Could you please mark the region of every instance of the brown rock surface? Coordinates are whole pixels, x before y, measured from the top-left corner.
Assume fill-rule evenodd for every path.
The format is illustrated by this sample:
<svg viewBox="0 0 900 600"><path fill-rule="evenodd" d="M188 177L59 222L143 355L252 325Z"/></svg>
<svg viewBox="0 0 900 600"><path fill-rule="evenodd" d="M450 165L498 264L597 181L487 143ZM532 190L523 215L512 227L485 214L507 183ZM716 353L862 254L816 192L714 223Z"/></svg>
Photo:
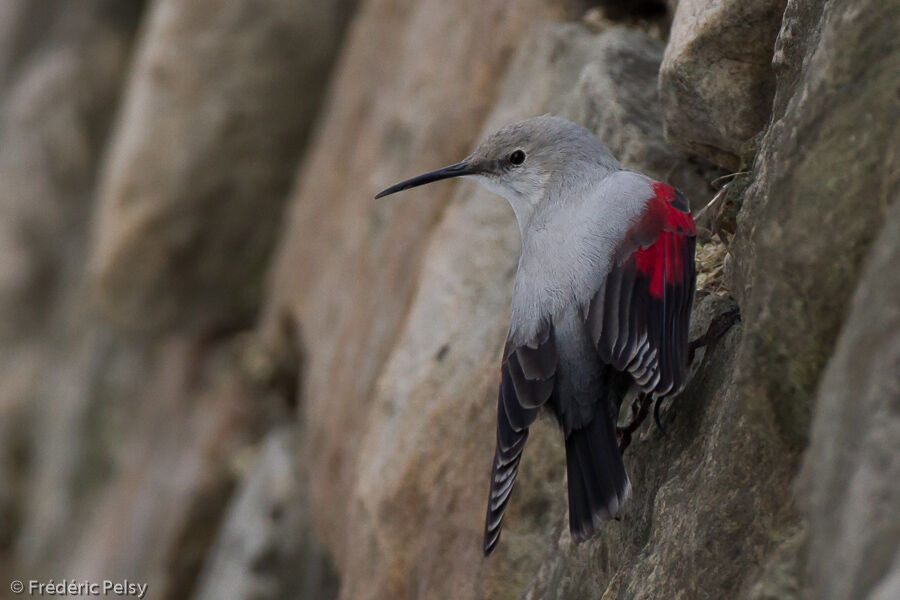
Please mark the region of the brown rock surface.
<svg viewBox="0 0 900 600"><path fill-rule="evenodd" d="M302 460L294 431L285 426L269 433L261 443L257 459L248 467L246 477L228 509L220 534L210 552L205 569L197 585L196 598L212 600L246 599L251 600L298 598L326 599L336 597L338 581L311 528L305 478L302 474Z"/></svg>
<svg viewBox="0 0 900 600"><path fill-rule="evenodd" d="M258 437L263 402L252 403L234 358L237 349L220 344L218 348L202 350L194 339L176 338L161 342L141 373L148 383L133 397L130 418L110 481L94 495L77 538L66 543L71 553L59 568L93 582L113 577L148 582L156 596L177 599L190 597L204 558L215 537L238 474L236 462L241 453L251 447Z"/></svg>
<svg viewBox="0 0 900 600"><path fill-rule="evenodd" d="M0 48L0 181L0 394L0 522L0 557L15 545L20 561L57 555L76 524L75 500L102 467L95 464L81 472L78 464L102 443L81 429L79 417L90 383L83 379L76 383L68 378L75 366L90 362L76 333L86 317L79 291L96 171L119 95L140 13L140 4L106 0L85 0L76 11L60 11L58 3L6 2L3 9L16 19L2 24L6 35Z"/></svg>
<svg viewBox="0 0 900 600"><path fill-rule="evenodd" d="M303 349L308 358L302 392L306 420L314 424L308 434L312 504L320 531L334 551L338 564L344 567L352 534L346 527L346 513L354 481L359 439L365 428L374 384L405 319L428 237L444 209L450 186L443 186L376 203L371 197L383 186L404 176L460 159L481 129L483 119L496 98L497 84L510 54L536 21L561 15L561 9L541 0L512 4L498 1L449 3L438 0L417 3L376 0L364 4L349 38L323 120L299 175L286 230L272 273L272 291L268 303L268 324L278 323L284 310L295 316L301 328Z"/></svg>
<svg viewBox="0 0 900 600"><path fill-rule="evenodd" d="M897 289L900 165L900 0L854 0L765 2L482 0L363 0L356 9L304 159L297 165L349 5L303 0L214 2L85 0L73 11L67 2L11 0L0 6L0 564L0 579L122 579L147 582L153 598L579 598L894 599L900 586L897 400L900 396ZM637 432L624 459L635 490L621 517L589 542L573 546L568 533L560 432L546 419L533 428L499 546L490 559L481 558L480 539L494 434L498 357L506 326L519 235L506 203L468 182L445 182L374 202L371 195L389 183L463 157L483 132L545 110L571 117L598 132L627 165L684 188L696 208L710 199L709 180L719 174L694 152L733 167L738 153L746 170L729 189L726 208L706 215L727 233L722 244L704 238L698 252L701 291L693 313L692 338L737 301L744 321L699 354L686 392L663 408L664 435L649 423ZM656 11L678 5L672 37L665 46L667 17ZM292 178L289 218L281 230L278 214ZM261 325L248 328L261 305Z"/></svg>
<svg viewBox="0 0 900 600"><path fill-rule="evenodd" d="M667 139L684 149L705 156L723 166L736 171L743 144L766 126L771 109L775 80L771 65L774 43L786 0L760 0L749 2L738 0L679 0L674 16L670 35L659 76L659 86Z"/></svg>
<svg viewBox="0 0 900 600"><path fill-rule="evenodd" d="M229 327L248 318L258 303L261 274L278 229L283 202L352 1L300 2L293 0L159 0L149 14L99 192L101 202L91 263L93 292L107 316L119 326L131 330L154 331L175 326Z"/></svg>
<svg viewBox="0 0 900 600"><path fill-rule="evenodd" d="M372 408L360 414L360 405L340 406L356 396L326 394L318 401L315 390L307 389L310 452L326 457L331 450L350 457L317 468L311 493L333 499L327 506L313 505L322 515L345 510L348 557L338 556L343 598L408 597L426 589L434 597L515 597L528 585L552 541L560 537L565 515L563 452L553 427L542 423L532 436L500 549L490 561L483 561L478 543L493 439L497 359L508 317L508 303L518 247L517 229L510 210L501 199L462 183L424 250L418 287L390 357L375 385ZM688 174L687 182L701 180L688 160L661 140L661 126L651 117L655 98L651 93L643 102L630 99L633 91L652 89L662 49L650 36L623 28L610 28L595 36L577 25L534 28L507 70L494 112L487 118L484 133L504 123L547 111L591 117L593 123L611 133L611 148L631 166L664 175L666 171ZM335 475L352 480L352 503L347 509L333 503ZM330 422L342 414L341 432L360 431L360 447L348 446L346 433L319 431L324 417ZM577 571L593 590L609 574ZM406 205L403 195L383 201ZM345 377L346 362L338 362L338 376ZM321 347L317 338L307 351L314 354ZM465 154L465 148L443 161L449 162Z"/></svg>
<svg viewBox="0 0 900 600"><path fill-rule="evenodd" d="M97 580L130 573L167 597L188 597L236 478L229 465L234 455L254 440L271 404L257 390L252 412L245 412L249 395L236 358L244 344L232 331L204 337L187 328L155 342L123 338L88 306L84 274L94 215L97 174L103 161L120 161L118 141L112 150L105 145L123 88L141 79L126 76L143 3L118 0L85 0L74 11L47 3L3 7L20 20L5 25L9 36L0 45L0 80L5 83L0 111L0 170L5 186L0 198L0 382L0 574L60 577L61 572ZM271 3L256 3L239 14L207 5L213 23L168 1L156 3L186 45L197 44L199 56L237 44L232 64L220 64L222 80L208 72L185 75L194 56L183 44L170 65L184 76L171 91L192 98L174 120L189 130L180 167L209 166L206 172L184 187L220 177L249 198L263 189L262 181L279 177L286 189L297 157L264 154L228 170L210 156L209 122L230 127L252 112L254 123L227 131L238 145L249 141L240 131L269 132L279 149L279 133L297 138L300 127L285 113L298 114L308 129L348 6L290 2L290 11L312 31L302 42L315 46L301 56L283 56L279 64L250 41L266 37L273 54L293 47L280 34L290 27L283 11L272 26ZM121 266L128 292L147 301L149 312L170 310L139 277L144 256ZM261 113L229 71L244 63L244 82L252 91L261 79L284 93L279 113L270 97ZM146 155L136 170L153 170L160 178L147 185L184 177L164 155ZM196 241L195 248L209 242L220 272L230 272L230 255L213 242L239 233L232 227ZM215 226L208 214L176 215L177 226L196 232ZM177 324L196 323L188 304L168 314ZM171 289L186 289L197 283L189 272L167 282ZM266 218L239 222L248 240ZM147 119L161 116L137 112L133 122L119 129L142 128ZM172 250L160 246L165 235L144 248L150 254ZM158 109L173 118L168 99L157 96ZM207 108L217 113L207 121L190 117L191 109L208 116ZM181 196L166 207L179 214ZM112 313L134 309L123 300ZM115 225L134 225L125 217ZM259 70L252 60L267 60ZM230 19L231 28L217 27Z"/></svg>
<svg viewBox="0 0 900 600"><path fill-rule="evenodd" d="M124 10L113 1L86 0L74 19L60 14L41 14L41 41L29 36L31 21L18 25L27 41L9 49L8 60L15 65L3 92L0 108L0 177L3 181L0 208L0 337L15 338L31 332L58 298L59 287L68 285L83 253L85 224L91 209L95 173L128 62L132 38L139 12ZM26 13L35 21L40 10L30 6L20 8L22 19ZM12 10L17 4L12 2L6 10Z"/></svg>
<svg viewBox="0 0 900 600"><path fill-rule="evenodd" d="M655 83L660 66L664 45L646 34L624 27L618 27L606 32L596 58L581 71L574 93L567 100L566 112L572 119L594 130L620 161L657 179L674 185L686 195L696 210L705 205L714 192L710 182L721 173L701 158L689 155L664 140L659 95Z"/></svg>
<svg viewBox="0 0 900 600"><path fill-rule="evenodd" d="M779 71L779 110L761 143L743 203L735 245L736 269L731 288L740 301L745 319L747 342L740 369L746 392L768 403L785 445L800 450L807 440L814 393L844 318L868 248L882 226L900 180L900 125L895 74L900 73L900 48L896 36L900 7L897 2L867 13L859 3L835 3L828 11L800 2L790 2L777 48L778 56L794 58Z"/></svg>
<svg viewBox="0 0 900 600"><path fill-rule="evenodd" d="M900 490L896 484L900 479L900 271L895 267L900 259L900 205L894 192L894 202L886 224L867 259L867 268L854 297L834 354L820 383L809 448L804 465L804 485L810 520L810 566L816 597L824 600L871 597L891 598L900 590Z"/></svg>

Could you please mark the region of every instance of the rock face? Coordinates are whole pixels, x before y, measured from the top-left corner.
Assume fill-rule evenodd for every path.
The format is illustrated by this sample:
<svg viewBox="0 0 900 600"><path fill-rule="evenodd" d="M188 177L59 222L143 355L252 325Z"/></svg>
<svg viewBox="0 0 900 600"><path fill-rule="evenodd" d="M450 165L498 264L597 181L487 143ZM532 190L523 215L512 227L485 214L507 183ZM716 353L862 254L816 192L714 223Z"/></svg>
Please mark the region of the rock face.
<svg viewBox="0 0 900 600"><path fill-rule="evenodd" d="M0 9L0 389L0 579L123 579L149 583L151 598L493 598L685 598L884 600L900 594L900 405L900 284L894 266L900 258L900 103L900 0L624 1L376 0L346 1L85 0L76 12L55 1L13 0ZM585 544L575 545L568 535L564 451L557 428L543 419L532 429L498 548L484 560L480 541L494 440L498 366L520 238L507 203L466 181L448 181L376 201L372 194L400 178L459 160L487 131L545 111L565 116L595 131L627 166L679 186L699 211L712 198L726 169L739 169L721 207L708 209L698 249L700 277L690 337L699 337L716 316L739 306L743 321L698 354L685 392L662 408L663 433L647 422L624 455L634 492L622 515Z"/></svg>
<svg viewBox="0 0 900 600"><path fill-rule="evenodd" d="M111 319L124 328L147 331L174 327L232 327L258 305L260 276L280 221L281 207L331 63L351 1L315 2L240 0L234 2L162 0L154 4L137 51L135 66L99 191L100 206L91 266L94 293Z"/></svg>
<svg viewBox="0 0 900 600"><path fill-rule="evenodd" d="M77 522L75 506L88 480L105 467L93 451L103 443L80 427L81 394L91 383L69 379L71 371L90 361L73 332L85 317L79 292L81 271L85 258L95 176L128 65L128 58L141 6L109 0L87 0L75 11L66 11L58 1L38 4L25 1L4 3L4 9L16 18L3 24L5 31L0 94L0 280L0 477L4 482L0 496L0 547L17 547L18 558L54 555ZM78 462L88 455L90 466Z"/></svg>
<svg viewBox="0 0 900 600"><path fill-rule="evenodd" d="M53 283L66 275L80 249L64 242L70 229L83 229L91 206L94 174L119 95L138 10L124 10L114 2L93 0L84 3L83 12L74 18L44 13L26 2L9 2L5 10L19 10L21 20L8 24L10 49L7 58L10 81L2 91L1 133L6 141L0 149L0 171L5 185L0 200L0 243L3 252L0 261L0 310L3 314L0 336L17 338L36 326L57 293ZM30 36L39 21L42 42ZM18 44L12 44L17 36L23 38Z"/></svg>
<svg viewBox="0 0 900 600"><path fill-rule="evenodd" d="M771 64L774 43L786 0L763 0L752 2L737 0L679 0L673 19L670 36L659 75L659 84L667 139L687 150L705 156L732 170L738 169L742 145L762 129L770 113L775 82Z"/></svg>
<svg viewBox="0 0 900 600"><path fill-rule="evenodd" d="M320 531L334 553L339 569L347 564L348 546L357 543L347 524L361 436L367 425L374 385L406 319L427 241L446 206L448 185L377 203L371 197L387 182L458 160L468 152L493 101L508 58L537 21L562 16L560 9L543 0L531 0L513 5L502 1L448 3L441 0L397 3L377 0L364 5L346 47L340 71L336 75L330 103L299 176L284 237L272 269L272 288L265 315L267 333L287 314L300 325L302 350L308 358L301 393L306 420L317 424L307 430L312 503ZM434 81L448 81L454 85L434 85Z"/></svg>
<svg viewBox="0 0 900 600"><path fill-rule="evenodd" d="M897 567L900 556L900 526L896 517L900 496L896 485L900 472L900 316L900 280L895 264L900 256L900 204L894 203L889 219L870 253L865 274L853 299L848 317L820 386L810 448L806 458L804 475L810 519L810 565L816 598L891 597L899 592ZM846 553L835 554L833 548L846 548Z"/></svg>
<svg viewBox="0 0 900 600"><path fill-rule="evenodd" d="M900 44L896 38L900 6L873 14L870 6L847 2L821 14L819 48L805 61L799 94L788 102L787 111L796 110L804 119L784 124L783 135L816 152L818 160L803 161L794 167L799 186L788 189L794 195L815 188L821 195L815 204L832 231L801 230L800 244L812 250L797 257L804 262L823 265L821 276L801 282L805 289L817 289L816 300L779 317L787 319L803 315L800 326L815 319L821 328L817 341L827 346L839 334L834 354L829 358L811 343L797 347L798 359L818 366L828 359L825 375L816 383L801 378L799 388L805 393L816 386L817 398L802 481L809 522L809 565L815 597L828 599L861 598L888 598L900 593L900 532L896 516L900 510L900 495L896 483L900 474L900 338L900 292L896 266L900 253L900 209L898 205L900 125L896 118L883 121L879 115L898 115L896 72L900 72ZM790 13L793 32L801 31L807 17L798 5ZM797 217L814 209L806 203L797 203ZM849 281L860 281L851 301ZM852 90L841 83L850 80L858 82ZM766 240L777 245L777 237L769 232ZM759 344L769 353L775 344ZM861 277L859 264L867 265Z"/></svg>
<svg viewBox="0 0 900 600"><path fill-rule="evenodd" d="M230 29L208 28L197 3L154 2L154 14L176 14L165 42L190 39L200 50L189 52L182 46L170 67L185 78L170 91L185 101L176 109L155 84L158 113L139 113L133 119L119 109L120 99L133 96L142 67L133 65L132 47L139 24L146 35L138 55L143 56L155 37L142 1L88 0L72 11L67 3L4 2L4 37L0 47L0 169L5 185L0 200L0 476L0 571L6 578L66 572L103 579L114 573L145 579L164 597L188 597L235 482L229 461L257 438L270 392L254 388L253 412L242 411L251 396L242 378L244 336L210 336L184 326L165 338L136 340L120 333L106 317L135 330L118 317L148 297L147 315L169 315L172 323L201 324L187 302L172 315L157 295L194 286L199 275L172 264L162 266L182 274L161 292L139 276L145 263L115 263L116 275L127 282L127 297L104 313L90 304L86 264L113 264L89 257L110 230L97 224L98 182L118 169L121 132L144 127L146 118L191 129L185 144L194 149L174 161L149 153L135 170L154 170L155 181L173 184L147 192L169 204L149 206L158 225L208 233L191 240L199 256L215 249L221 234L251 239L261 221L244 219L245 231L211 231L207 214L182 212L189 200L165 196L189 170L194 183L220 181L223 198L240 189L245 199L261 191L262 181L280 181L285 192L299 154L278 158L270 152L261 168L223 170L207 145L223 122L253 115L255 123L234 128L226 137L250 130L271 132L276 147L309 128L347 12L338 13L335 3L290 3L296 21L333 37L329 44L305 35L306 56L269 60L297 39L282 35L291 26L283 10L272 27L271 3L259 3L239 14L208 7ZM237 43L225 72L244 61L263 58L281 74L274 78L250 64L242 77L222 74L214 91L204 88L215 77L192 69L209 45L222 52ZM289 110L275 112L276 101L265 99L262 114L249 93L261 82L293 94ZM271 37L269 56L251 41ZM248 275L247 286L261 281L261 268ZM169 252L171 247L144 247L148 255ZM133 226L136 220L123 218L110 227ZM124 248L147 239L118 239ZM189 90L182 87L189 73L196 75ZM229 99L208 115L220 95ZM244 144L256 134L237 138ZM270 208L284 198L270 198Z"/></svg>
<svg viewBox="0 0 900 600"><path fill-rule="evenodd" d="M898 7L865 16L857 12L858 3L838 3L825 12L799 2L789 4L776 53L784 62L779 63L778 111L762 142L753 167L752 182L747 190L736 243L737 266L732 289L740 301L747 326L748 346L741 370L748 394L767 400L785 443L798 450L806 444L814 393L841 326L868 247L881 228L899 180L894 149L900 139L900 125L886 116L898 113L893 73L898 72L897 44L893 23L882 18L899 14ZM803 335L779 335L785 331L804 331ZM853 90L843 83L856 80Z"/></svg>
<svg viewBox="0 0 900 600"><path fill-rule="evenodd" d="M258 457L248 470L248 474L226 515L226 523L213 546L205 569L197 585L196 598L214 600L238 599L257 600L292 597L309 598L331 598L336 596L338 582L310 528L311 523L304 479L297 467L298 449L293 431L283 428L271 432L261 444Z"/></svg>
<svg viewBox="0 0 900 600"><path fill-rule="evenodd" d="M498 552L487 562L482 559L479 540L485 497L494 442L497 360L505 335L509 297L518 249L518 229L506 202L469 184L460 184L424 255L419 284L406 321L377 385L359 453L349 528L355 535L348 563L354 566L343 580L343 593L350 598L406 597L425 587L437 597L458 596L483 598L517 597L541 564L547 548L536 540L563 529L565 510L563 449L554 427L546 422L530 437L519 482ZM611 28L596 35L577 25L535 28L514 59L502 84L496 109L485 121L484 134L503 124L547 111L569 115L592 105L595 122L642 124L655 104L627 101L630 90L652 88L662 51L656 39L624 28ZM652 170L660 155L669 159L669 169L690 172L690 165L662 142L659 129L632 127L619 132L609 143L632 167ZM477 573L460 582L457 573ZM457 450L447 454L447 443Z"/></svg>
<svg viewBox="0 0 900 600"><path fill-rule="evenodd" d="M620 161L651 176L671 183L686 195L697 210L704 205L713 189L710 183L719 173L704 161L678 150L664 139L656 81L664 45L648 35L624 27L610 30L597 45L596 52L581 70L573 93L567 94L565 112L572 119L592 129L613 150Z"/></svg>

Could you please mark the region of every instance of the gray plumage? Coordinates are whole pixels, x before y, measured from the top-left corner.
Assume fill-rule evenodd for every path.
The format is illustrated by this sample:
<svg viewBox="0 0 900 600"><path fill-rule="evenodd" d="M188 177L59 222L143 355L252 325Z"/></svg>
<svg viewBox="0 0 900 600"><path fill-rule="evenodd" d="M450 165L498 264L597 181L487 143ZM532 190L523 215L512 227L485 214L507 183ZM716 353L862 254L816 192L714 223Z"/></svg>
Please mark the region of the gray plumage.
<svg viewBox="0 0 900 600"><path fill-rule="evenodd" d="M615 423L621 401L629 393L640 392L658 397L680 391L686 367L687 326L694 287L694 230L685 198L672 188L622 166L599 140L587 130L562 118L546 115L508 126L490 135L463 161L387 188L378 197L444 178L469 175L510 202L520 228L522 245L513 291L510 326L502 359L498 411L497 447L493 464L483 547L487 555L496 545L530 426L541 407L549 408L562 428L566 442L570 527L576 541L594 535L602 520L614 517L632 492L617 445Z"/></svg>

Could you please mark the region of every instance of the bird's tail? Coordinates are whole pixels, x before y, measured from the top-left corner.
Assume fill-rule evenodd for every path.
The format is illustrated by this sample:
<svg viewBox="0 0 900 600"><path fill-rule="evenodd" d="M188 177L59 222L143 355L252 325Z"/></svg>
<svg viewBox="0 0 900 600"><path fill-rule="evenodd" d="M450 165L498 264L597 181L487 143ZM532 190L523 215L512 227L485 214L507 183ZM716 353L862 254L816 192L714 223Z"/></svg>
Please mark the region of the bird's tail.
<svg viewBox="0 0 900 600"><path fill-rule="evenodd" d="M573 430L565 440L566 451L570 528L574 541L579 542L592 537L598 529L601 521L613 518L630 495L631 489L619 449L615 433L615 424L610 416L598 411L591 422L582 428Z"/></svg>

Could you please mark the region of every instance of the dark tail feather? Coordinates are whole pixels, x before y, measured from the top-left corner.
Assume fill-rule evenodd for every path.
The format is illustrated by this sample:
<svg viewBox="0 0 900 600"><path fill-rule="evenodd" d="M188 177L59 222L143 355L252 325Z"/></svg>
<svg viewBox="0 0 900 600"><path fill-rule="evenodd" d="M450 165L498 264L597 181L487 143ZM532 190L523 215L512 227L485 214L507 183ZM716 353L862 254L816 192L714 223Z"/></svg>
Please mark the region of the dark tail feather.
<svg viewBox="0 0 900 600"><path fill-rule="evenodd" d="M630 494L630 483L625 471L615 434L615 424L605 414L600 413L584 428L573 430L566 440L566 450L570 527L573 539L577 542L590 538L597 532L600 522L614 517Z"/></svg>

